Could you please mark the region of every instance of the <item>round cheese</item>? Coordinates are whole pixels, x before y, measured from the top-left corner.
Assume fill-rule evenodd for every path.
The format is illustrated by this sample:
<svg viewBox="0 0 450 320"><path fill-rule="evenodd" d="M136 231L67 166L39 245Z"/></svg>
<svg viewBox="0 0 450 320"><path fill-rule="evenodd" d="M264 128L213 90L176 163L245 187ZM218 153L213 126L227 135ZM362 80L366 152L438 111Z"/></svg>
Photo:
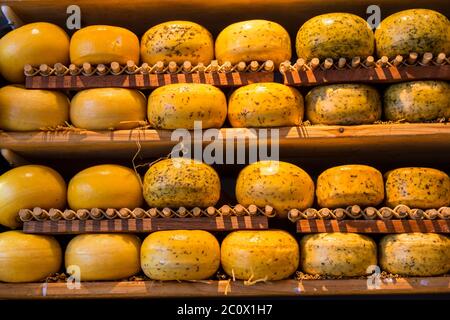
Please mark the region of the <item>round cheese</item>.
<svg viewBox="0 0 450 320"><path fill-rule="evenodd" d="M174 230L172 231L161 231L152 233L144 240L141 250L141 268L148 277L155 280L200 280L209 278L216 273L220 265L220 247L216 238L211 234L205 231L197 230Z"/></svg>
<svg viewBox="0 0 450 320"><path fill-rule="evenodd" d="M265 230L263 231L236 231L227 235L223 241L221 247L221 263L224 270L229 276L236 279L253 281L258 280L279 280L287 278L297 270L299 263L299 248L296 239L285 231L279 230Z"/></svg>

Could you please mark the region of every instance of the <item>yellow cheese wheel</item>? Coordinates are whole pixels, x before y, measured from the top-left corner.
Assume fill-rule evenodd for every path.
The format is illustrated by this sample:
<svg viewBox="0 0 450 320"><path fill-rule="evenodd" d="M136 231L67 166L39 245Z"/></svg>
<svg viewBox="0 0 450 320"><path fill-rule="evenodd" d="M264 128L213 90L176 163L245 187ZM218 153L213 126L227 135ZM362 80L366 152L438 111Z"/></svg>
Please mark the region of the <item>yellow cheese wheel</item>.
<svg viewBox="0 0 450 320"><path fill-rule="evenodd" d="M65 252L65 265L67 272L82 281L113 280L117 280L127 278L134 275L140 271L140 253L141 241L137 236L129 234L83 234L74 237L69 243Z"/></svg>
<svg viewBox="0 0 450 320"><path fill-rule="evenodd" d="M106 130L131 129L145 124L146 114L147 109L145 96L140 91L122 88L97 88L80 91L72 98L70 109L70 118L73 125L79 128L91 130Z"/></svg>
<svg viewBox="0 0 450 320"><path fill-rule="evenodd" d="M380 257L379 259L382 270L395 274L399 274L405 276L434 276L450 272L450 242L449 238L443 235L428 233L404 233L385 236L380 242L379 249Z"/></svg>
<svg viewBox="0 0 450 320"><path fill-rule="evenodd" d="M378 56L383 56L394 57L397 55L406 55L411 52L415 52L421 54L430 52L436 55L442 52L448 55L450 52L450 22L446 17L438 12L427 9L411 9L398 12L389 16L383 20L375 32L376 45Z"/></svg>
<svg viewBox="0 0 450 320"><path fill-rule="evenodd" d="M371 271L368 267L377 265L377 247L375 242L370 238L362 235L351 233L320 233L318 234L313 234L303 237L300 243L301 269L308 274L335 276L361 276L365 275Z"/></svg>
<svg viewBox="0 0 450 320"><path fill-rule="evenodd" d="M40 207L44 209L49 209L54 208L63 209L66 202L66 185L62 177L54 170L48 167L37 165L26 165L9 170L0 177L0 224L11 228L15 228L19 226L18 215L19 209L32 209L35 207Z"/></svg>
<svg viewBox="0 0 450 320"><path fill-rule="evenodd" d="M338 59L342 57L349 58L358 57L366 57L373 54L375 42L373 33L368 23L360 17L349 13L329 13L314 17L303 24L299 30L296 37L296 49L298 57L308 60L315 58L323 59L328 58Z"/></svg>
<svg viewBox="0 0 450 320"><path fill-rule="evenodd" d="M226 236L221 245L221 261L223 269L230 276L242 280L279 280L287 278L297 270L299 263L299 248L296 239L285 231L279 230L266 230L262 231L235 231Z"/></svg>
<svg viewBox="0 0 450 320"><path fill-rule="evenodd" d="M114 26L102 25L93 25L80 29L74 33L70 41L70 59L72 64L81 65L86 62L93 64L109 64L112 62L117 62L121 64L125 64L130 60L138 64L139 62L139 40L135 34L124 28Z"/></svg>
<svg viewBox="0 0 450 320"><path fill-rule="evenodd" d="M328 169L321 173L317 181L316 195L319 206L326 208L344 208L351 205L357 205L365 207L370 206L376 206L382 202L384 198L384 184L382 174L376 169L372 167L364 165L344 165Z"/></svg>
<svg viewBox="0 0 450 320"><path fill-rule="evenodd" d="M214 206L220 198L220 192L221 188L219 176L213 168L201 162L194 160L182 158L174 158L160 161L152 165L145 174L143 192L146 201L150 207L171 207L175 208L182 207L203 207Z"/></svg>
<svg viewBox="0 0 450 320"><path fill-rule="evenodd" d="M9 85L0 89L0 129L12 131L28 131L43 130L60 126L64 126L69 119L69 101L66 95L60 92L47 90L27 90L21 85Z"/></svg>
<svg viewBox="0 0 450 320"><path fill-rule="evenodd" d="M391 85L384 93L384 111L386 119L394 121L403 120L410 122L418 122L429 121L441 118L450 118L450 84L443 81L416 81Z"/></svg>
<svg viewBox="0 0 450 320"><path fill-rule="evenodd" d="M42 22L38 22L24 25L10 32L0 39L0 71L4 78L10 82L17 83L23 83L25 79L24 72L24 65L29 64L35 66L42 64L46 64L52 66L56 63L61 63L67 65L69 60L69 38L63 29L53 24Z"/></svg>
<svg viewBox="0 0 450 320"><path fill-rule="evenodd" d="M304 109L302 95L294 88L282 84L274 83L255 83L240 88L233 92L230 98L228 108L228 117L230 122L233 127L266 127L289 126L297 126L302 122Z"/></svg>
<svg viewBox="0 0 450 320"><path fill-rule="evenodd" d="M226 118L227 112L227 106L225 94L219 89L209 84L179 83L181 84L172 84L160 87L153 91L148 98L148 119L150 123L154 128L165 129L175 129L179 128L190 129L194 129L194 121L201 121L202 128L220 128L223 124Z"/></svg>
<svg viewBox="0 0 450 320"><path fill-rule="evenodd" d="M306 95L306 117L312 124L341 125L369 124L373 123L381 118L382 110L380 95L374 87L361 84L335 84L330 85L315 87Z"/></svg>
<svg viewBox="0 0 450 320"><path fill-rule="evenodd" d="M189 61L194 65L201 63L208 65L214 57L213 39L209 31L202 26L196 23L187 21L171 21L159 24L149 29L143 36L141 40L141 55L143 62L153 65L159 61L166 63L173 61L181 65L185 61Z"/></svg>
<svg viewBox="0 0 450 320"><path fill-rule="evenodd" d="M103 209L112 208L128 208L133 209L141 206L143 202L142 191L139 178L135 172L129 168L117 165L104 164L106 165L99 165L88 168L76 174L70 181L68 187L68 205L74 210L82 209L99 208Z"/></svg>
<svg viewBox="0 0 450 320"><path fill-rule="evenodd" d="M290 163L279 161L260 161L249 165L240 172L236 182L236 196L237 200L241 205L246 206L253 204L260 207L268 205L274 208L279 216L286 217L289 210L294 208L302 210L312 206L314 198L314 183L310 176L302 169Z"/></svg>
<svg viewBox="0 0 450 320"><path fill-rule="evenodd" d="M289 34L282 26L275 22L264 20L249 20L231 24L221 31L216 40L215 47L215 53L220 65L227 61L236 64L242 61L247 62L273 60L276 66L285 61L291 59L291 46Z"/></svg>
<svg viewBox="0 0 450 320"><path fill-rule="evenodd" d="M48 276L59 271L62 260L62 252L59 244L56 239L50 236L25 234L21 231L7 231L0 234L0 281L5 282L35 282L43 280Z"/></svg>
<svg viewBox="0 0 450 320"><path fill-rule="evenodd" d="M172 231L161 231L152 233L144 240L141 250L141 268L148 277L155 280L200 280L209 278L215 274L219 267L220 263L220 247L216 238L208 232L199 230L174 230Z"/></svg>
<svg viewBox="0 0 450 320"><path fill-rule="evenodd" d="M429 208L438 208L450 205L450 178L446 173L436 169L416 167L411 167L407 168L401 168L390 171L385 175L386 185L386 205L390 207L394 207L401 204L414 208L428 209Z"/></svg>

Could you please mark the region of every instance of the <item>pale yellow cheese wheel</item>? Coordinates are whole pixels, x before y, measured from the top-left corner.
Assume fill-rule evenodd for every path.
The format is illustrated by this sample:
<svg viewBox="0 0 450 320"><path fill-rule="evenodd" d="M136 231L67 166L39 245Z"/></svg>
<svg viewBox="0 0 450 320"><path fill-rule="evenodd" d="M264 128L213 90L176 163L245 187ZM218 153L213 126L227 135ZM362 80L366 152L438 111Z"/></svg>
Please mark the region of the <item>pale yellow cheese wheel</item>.
<svg viewBox="0 0 450 320"><path fill-rule="evenodd" d="M181 65L185 61L190 61L194 66L201 62L205 65L209 65L214 56L214 45L212 36L209 31L202 26L196 23L188 21L171 21L159 24L149 29L143 36L141 40L141 55L143 62L153 65L159 61L166 63L173 61Z"/></svg>
<svg viewBox="0 0 450 320"><path fill-rule="evenodd" d="M375 45L373 33L368 23L362 18L353 14L347 13L328 13L322 15L316 16L304 23L299 30L296 37L296 49L298 57L308 60L315 58L323 59L328 58L338 59L342 57L348 58L359 57L363 58L373 54Z"/></svg>
<svg viewBox="0 0 450 320"><path fill-rule="evenodd" d="M272 60L276 66L285 61L291 59L291 44L288 32L279 24L271 21L263 20L249 20L232 24L228 26L219 33L215 43L215 53L216 57L221 64L227 61L236 64L242 61L247 62Z"/></svg>
<svg viewBox="0 0 450 320"><path fill-rule="evenodd" d="M106 164L90 167L77 173L70 181L68 187L68 205L74 210L82 209L101 208L101 209L114 208L118 209L123 208L135 209L142 206L143 202L142 191L139 178L133 170L123 166Z"/></svg>
<svg viewBox="0 0 450 320"><path fill-rule="evenodd" d="M377 51L378 56L383 56L394 57L397 55L407 55L411 52L415 52L421 54L430 52L436 55L442 52L448 55L450 52L450 22L443 14L429 9L411 9L398 12L389 16L382 21L379 27L375 31L375 35Z"/></svg>
<svg viewBox="0 0 450 320"><path fill-rule="evenodd" d="M261 207L268 205L274 208L278 216L282 217L286 217L289 210L294 208L301 210L311 207L314 199L314 183L310 176L302 169L290 163L279 161L259 161L247 166L240 172L236 182L236 196L238 203L246 207L252 204Z"/></svg>
<svg viewBox="0 0 450 320"><path fill-rule="evenodd" d="M137 236L130 234L83 234L74 237L69 243L65 252L65 266L68 273L73 275L76 280L78 276L81 281L114 280L118 280L130 277L134 275L140 271L140 253L141 241Z"/></svg>
<svg viewBox="0 0 450 320"><path fill-rule="evenodd" d="M376 89L370 86L361 84L335 84L316 87L311 90L306 96L306 117L312 124L341 125L369 124L373 123L381 118L382 109L380 96Z"/></svg>
<svg viewBox="0 0 450 320"><path fill-rule="evenodd" d="M392 170L385 174L386 186L386 205L390 207L394 207L401 204L406 205L412 208L420 208L422 209L437 208L450 205L450 178L446 173L436 169L417 167L408 167Z"/></svg>
<svg viewBox="0 0 450 320"><path fill-rule="evenodd" d="M141 268L148 277L155 280L197 280L208 279L216 273L220 265L220 247L216 238L208 232L200 230L175 230L171 231L160 231L152 233L144 240L141 250Z"/></svg>
<svg viewBox="0 0 450 320"><path fill-rule="evenodd" d="M382 270L395 274L399 274L405 276L434 276L450 272L450 242L449 238L443 235L428 233L404 233L402 234L394 234L385 236L380 242L379 249L379 260Z"/></svg>
<svg viewBox="0 0 450 320"><path fill-rule="evenodd" d="M230 122L233 127L268 127L291 126L297 126L302 122L304 110L303 99L302 95L294 88L278 83L257 83L244 86L234 91L229 100L228 109L228 117Z"/></svg>
<svg viewBox="0 0 450 320"><path fill-rule="evenodd" d="M9 85L0 89L0 129L11 131L33 131L50 129L59 126L64 126L69 119L69 101L66 95L58 91L42 90L29 90L21 85Z"/></svg>
<svg viewBox="0 0 450 320"><path fill-rule="evenodd" d="M265 230L263 231L235 231L226 236L221 245L221 261L224 271L231 277L242 280L281 280L289 277L297 270L299 263L299 247L297 242L294 237L285 231L281 230Z"/></svg>
<svg viewBox="0 0 450 320"><path fill-rule="evenodd" d="M91 25L83 28L75 32L71 38L70 43L70 62L76 65L81 65L86 62L93 64L109 64L112 62L117 62L120 64L125 65L128 61L132 61L138 64L140 51L139 40L134 33L124 28L114 26L102 25Z"/></svg>
<svg viewBox="0 0 450 320"><path fill-rule="evenodd" d="M366 236L353 233L321 233L304 236L300 242L301 270L309 274L335 276L362 276L372 272L368 267L377 265L377 247L375 242L370 238Z"/></svg>
<svg viewBox="0 0 450 320"><path fill-rule="evenodd" d="M130 129L145 125L147 107L145 97L140 91L122 88L96 88L81 91L76 94L72 99L70 107L70 118L73 125L79 128L91 130L117 130Z"/></svg>
<svg viewBox="0 0 450 320"><path fill-rule="evenodd" d="M372 167L364 165L344 165L331 168L326 170L319 175L317 182L316 194L318 203L320 207L329 208L344 208L348 206L357 205L365 207L370 206L377 206L384 200L384 184L382 174L376 169Z"/></svg>
<svg viewBox="0 0 450 320"><path fill-rule="evenodd" d="M152 127L160 129L175 129L179 128L190 129L194 129L196 121L200 122L202 128L220 128L223 124L226 118L227 112L227 106L225 94L219 89L209 84L181 83L179 84L172 84L160 87L153 91L148 98L148 119Z"/></svg>

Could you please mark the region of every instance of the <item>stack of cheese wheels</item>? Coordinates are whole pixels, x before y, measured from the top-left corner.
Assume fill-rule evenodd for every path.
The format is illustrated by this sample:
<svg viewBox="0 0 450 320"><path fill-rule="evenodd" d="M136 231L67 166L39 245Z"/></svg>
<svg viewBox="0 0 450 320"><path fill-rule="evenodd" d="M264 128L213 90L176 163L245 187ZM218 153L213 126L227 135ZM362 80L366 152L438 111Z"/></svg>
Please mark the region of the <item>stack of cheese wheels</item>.
<svg viewBox="0 0 450 320"><path fill-rule="evenodd" d="M383 56L394 57L397 55L406 55L412 52L422 54L430 52L436 55L440 53L450 53L450 22L445 16L435 11L426 9L412 9L398 12L385 18L375 32L376 45L378 56Z"/></svg>
<svg viewBox="0 0 450 320"><path fill-rule="evenodd" d="M386 119L393 121L405 120L409 122L417 122L430 121L442 118L450 118L450 84L443 81L414 81L392 85L384 92L384 111Z"/></svg>
<svg viewBox="0 0 450 320"><path fill-rule="evenodd" d="M46 130L60 126L64 126L69 119L69 100L64 94L56 91L42 90L27 90L21 85L9 85L0 89L0 129L11 131L25 131Z"/></svg>
<svg viewBox="0 0 450 320"><path fill-rule="evenodd" d="M377 250L376 243L370 238L363 235L352 233L321 233L304 236L300 243L301 268L305 273L332 276L362 276L370 273L369 267L377 265Z"/></svg>
<svg viewBox="0 0 450 320"><path fill-rule="evenodd" d="M83 234L75 237L68 244L65 254L65 262L66 272L71 275L76 279L83 281L108 280L117 280L126 278L137 274L140 270L140 260L139 256L141 244L140 239L134 235L126 234Z"/></svg>
<svg viewBox="0 0 450 320"><path fill-rule="evenodd" d="M106 130L131 129L146 124L146 98L140 91L122 88L97 88L95 89L90 89L79 92L73 97L70 107L70 117L72 124L79 128L91 130Z"/></svg>
<svg viewBox="0 0 450 320"><path fill-rule="evenodd" d="M103 25L93 25L81 29L74 33L70 41L70 62L78 66L84 63L99 64L108 64L112 62L117 62L121 64L126 64L128 60L139 64L139 40L135 34L125 28Z"/></svg>
<svg viewBox="0 0 450 320"><path fill-rule="evenodd" d="M255 83L240 88L233 92L229 100L228 111L228 117L230 122L233 127L267 127L290 126L296 126L301 124L303 118L304 108L302 95L295 89L278 83Z"/></svg>
<svg viewBox="0 0 450 320"><path fill-rule="evenodd" d="M223 240L221 248L221 260L222 266L225 272L234 279L248 280L248 282L262 280L279 280L287 278L297 270L299 263L299 248L296 239L285 231L279 230L267 230L263 231L236 231L231 233Z"/></svg>
<svg viewBox="0 0 450 320"><path fill-rule="evenodd" d="M150 234L143 242L141 250L141 268L148 277L155 280L199 280L206 279L214 275L218 269L220 264L220 248L217 239L211 234L205 231L197 230L176 230L172 231L161 231Z"/></svg>
<svg viewBox="0 0 450 320"><path fill-rule="evenodd" d="M388 272L405 276L434 276L444 274L450 272L450 239L446 236L430 233L404 233L385 236L381 241L379 246L380 262L381 268Z"/></svg>
<svg viewBox="0 0 450 320"><path fill-rule="evenodd" d="M250 20L232 24L221 31L216 40L215 47L215 51L216 57L221 64L228 61L232 64L236 64L242 61L244 62L272 60L277 65L291 58L291 44L288 32L280 25L274 22L265 20Z"/></svg>
<svg viewBox="0 0 450 320"><path fill-rule="evenodd" d="M190 61L194 65L201 63L209 65L214 56L214 46L212 37L209 31L197 23L186 21L171 21L159 24L149 29L143 36L141 40L141 56L143 61L151 65L155 64L159 61L166 63L173 61L180 64L186 61Z"/></svg>
<svg viewBox="0 0 450 320"><path fill-rule="evenodd" d="M370 86L361 84L334 84L332 85L320 86L312 89L306 96L306 118L313 124L338 125L345 125L368 124L373 123L381 118L382 110L381 100L378 91L374 88Z"/></svg>
<svg viewBox="0 0 450 320"><path fill-rule="evenodd" d="M308 208L313 204L314 196L314 183L310 176L302 169L290 163L278 161L260 161L249 165L240 172L236 182L236 196L237 200L241 205L246 206L253 204L260 207L268 205L274 208L278 216L283 217L287 216L289 209L295 208L300 210Z"/></svg>
<svg viewBox="0 0 450 320"><path fill-rule="evenodd" d="M374 35L368 23L360 17L349 13L329 13L312 18L302 25L297 34L296 41L296 49L298 57L308 60L315 58L323 59L328 58L338 59L342 57L346 58L361 57L366 57L372 55L374 51Z"/></svg>

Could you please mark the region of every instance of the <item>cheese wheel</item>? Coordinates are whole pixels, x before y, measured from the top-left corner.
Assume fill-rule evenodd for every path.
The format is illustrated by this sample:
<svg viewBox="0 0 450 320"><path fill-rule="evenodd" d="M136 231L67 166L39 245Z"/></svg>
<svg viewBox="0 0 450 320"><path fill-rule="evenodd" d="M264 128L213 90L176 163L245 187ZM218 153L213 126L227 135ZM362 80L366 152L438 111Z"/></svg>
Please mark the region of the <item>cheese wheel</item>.
<svg viewBox="0 0 450 320"><path fill-rule="evenodd" d="M383 20L375 32L376 45L378 56L383 56L394 57L397 55L407 55L411 52L415 52L419 54L430 52L436 55L442 52L448 55L450 52L450 22L446 17L438 12L427 9L411 9L398 12L389 16Z"/></svg>
<svg viewBox="0 0 450 320"><path fill-rule="evenodd" d="M384 93L384 111L386 119L393 121L405 120L409 122L418 122L429 121L441 118L450 118L450 84L443 81L416 81L391 85Z"/></svg>
<svg viewBox="0 0 450 320"><path fill-rule="evenodd" d="M240 88L233 92L229 100L228 113L228 117L230 122L233 127L268 127L291 126L297 126L302 122L304 109L303 102L303 98L299 92L295 89L282 84L274 83L255 83Z"/></svg>
<svg viewBox="0 0 450 320"><path fill-rule="evenodd" d="M129 234L83 234L74 237L69 243L65 252L65 266L68 274L72 274L75 278L79 277L80 281L118 280L130 277L134 275L140 271L140 259L139 255L141 242L137 236Z"/></svg>
<svg viewBox="0 0 450 320"><path fill-rule="evenodd" d="M21 85L9 85L0 89L0 129L11 131L31 131L44 130L60 126L64 126L69 119L69 101L66 95L60 92L47 90L30 90L26 89Z"/></svg>
<svg viewBox="0 0 450 320"><path fill-rule="evenodd" d="M37 22L24 25L8 33L0 39L0 72L7 81L15 83L22 83L25 81L24 66L28 64L38 67L42 64L46 64L52 66L56 63L61 63L67 65L69 60L69 38L65 31L59 27L53 24L42 22Z"/></svg>
<svg viewBox="0 0 450 320"><path fill-rule="evenodd" d="M290 163L279 161L259 161L247 166L240 172L236 182L236 196L238 203L246 207L253 204L259 207L264 207L268 205L274 208L278 216L282 217L286 217L289 210L295 208L301 210L311 207L314 199L314 183L310 176L302 169Z"/></svg>
<svg viewBox="0 0 450 320"><path fill-rule="evenodd" d="M407 168L401 168L390 171L385 175L386 185L386 205L390 207L394 207L401 204L414 208L428 209L431 208L438 208L450 205L450 179L448 175L442 171L430 168L411 167Z"/></svg>
<svg viewBox="0 0 450 320"><path fill-rule="evenodd" d="M175 129L179 128L190 129L195 129L194 122L199 121L203 129L210 128L220 128L223 124L226 118L227 112L227 106L225 94L220 89L208 84L181 83L179 84L172 84L160 87L153 91L149 96L147 113L149 122L154 128L163 129Z"/></svg>
<svg viewBox="0 0 450 320"><path fill-rule="evenodd" d="M143 202L140 179L132 169L123 166L106 164L90 167L78 173L70 180L68 188L68 205L74 210L96 208L104 209L111 208L128 208L132 209L140 207Z"/></svg>
<svg viewBox="0 0 450 320"><path fill-rule="evenodd" d="M135 34L124 28L114 26L102 25L93 25L80 29L74 33L70 41L70 57L71 63L79 66L86 62L93 64L109 64L113 61L123 65L131 60L137 64L139 63L139 40Z"/></svg>
<svg viewBox="0 0 450 320"><path fill-rule="evenodd" d="M383 270L395 274L399 274L405 276L434 276L444 274L450 272L450 241L448 237L442 235L431 233L404 233L385 236L380 242L379 248L380 258L380 265Z"/></svg>
<svg viewBox="0 0 450 320"><path fill-rule="evenodd" d="M308 274L332 276L362 276L370 273L369 266L377 266L377 250L376 243L370 238L363 235L352 233L320 233L318 234L305 235L300 242L301 269Z"/></svg>
<svg viewBox="0 0 450 320"><path fill-rule="evenodd" d="M201 62L205 65L209 65L214 56L213 38L209 31L202 26L196 23L187 21L171 21L159 24L149 29L144 35L141 40L141 56L143 61L151 65L155 64L159 61L166 63L173 61L180 65L185 61L190 61L194 66Z"/></svg>
<svg viewBox="0 0 450 320"><path fill-rule="evenodd" d="M299 263L299 248L296 239L285 231L279 230L265 230L263 231L236 231L227 235L223 241L221 247L221 263L225 272L231 277L242 280L279 280L287 278L297 270Z"/></svg>
<svg viewBox="0 0 450 320"><path fill-rule="evenodd" d="M381 118L382 110L380 95L374 87L361 84L336 84L330 85L315 87L306 95L306 118L313 124L336 125L345 125L368 124L373 123Z"/></svg>
<svg viewBox="0 0 450 320"><path fill-rule="evenodd" d="M198 161L184 158L173 158L160 161L152 165L145 174L143 191L144 197L150 207L170 207L174 208L183 207L204 207L214 206L220 198L220 191L221 187L219 177L215 170L210 166Z"/></svg>
<svg viewBox="0 0 450 320"><path fill-rule="evenodd" d="M303 24L299 30L296 37L296 49L298 57L308 60L315 58L323 59L327 58L338 59L342 57L348 58L359 57L366 57L372 55L374 51L374 35L368 23L360 17L349 13L329 13L314 17Z"/></svg>
<svg viewBox="0 0 450 320"><path fill-rule="evenodd" d="M291 46L289 34L282 26L275 22L264 20L249 20L231 24L221 31L216 40L215 45L215 53L220 65L227 61L232 64L236 64L242 61L247 62L272 60L276 66L285 61L291 59Z"/></svg>
<svg viewBox="0 0 450 320"><path fill-rule="evenodd" d="M321 173L317 181L316 195L319 206L326 208L344 208L353 205L357 205L365 207L370 206L376 206L382 202L384 198L384 186L382 174L376 169L372 167L364 165L344 165L328 169Z"/></svg>
<svg viewBox="0 0 450 320"><path fill-rule="evenodd" d="M18 219L18 213L20 209L31 209L38 207L45 209L49 209L53 208L62 209L65 207L66 199L66 185L62 177L54 170L48 167L37 165L25 165L10 170L0 176L0 224L12 228L20 226Z"/></svg>
<svg viewBox="0 0 450 320"><path fill-rule="evenodd" d="M220 265L220 247L216 238L208 232L199 230L175 230L171 231L161 231L152 233L144 240L141 250L141 268L148 277L155 280L200 280L209 278L216 273Z"/></svg>
<svg viewBox="0 0 450 320"><path fill-rule="evenodd" d="M98 88L80 91L72 98L70 109L70 118L73 125L79 128L91 130L108 130L131 129L145 124L147 107L145 97L140 91L122 88Z"/></svg>

